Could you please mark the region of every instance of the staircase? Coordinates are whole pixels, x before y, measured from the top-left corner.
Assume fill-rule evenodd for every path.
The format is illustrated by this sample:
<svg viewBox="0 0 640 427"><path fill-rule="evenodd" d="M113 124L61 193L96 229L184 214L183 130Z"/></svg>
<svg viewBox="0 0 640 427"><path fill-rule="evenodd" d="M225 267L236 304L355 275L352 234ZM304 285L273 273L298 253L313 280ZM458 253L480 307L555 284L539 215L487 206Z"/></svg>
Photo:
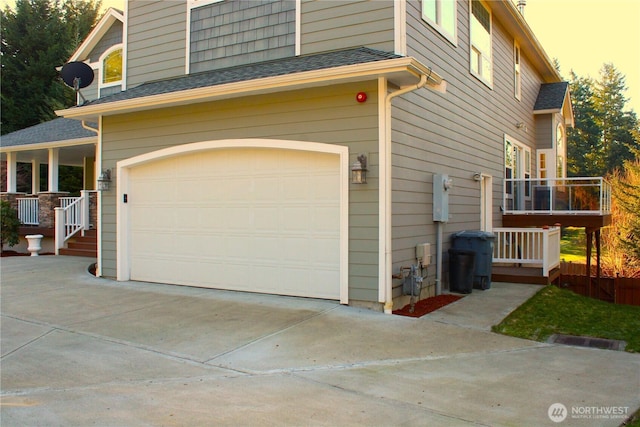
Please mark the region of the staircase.
<svg viewBox="0 0 640 427"><path fill-rule="evenodd" d="M97 230L85 230L85 236L77 235L68 240L67 244L67 248L59 248L59 255L78 256L97 258Z"/></svg>

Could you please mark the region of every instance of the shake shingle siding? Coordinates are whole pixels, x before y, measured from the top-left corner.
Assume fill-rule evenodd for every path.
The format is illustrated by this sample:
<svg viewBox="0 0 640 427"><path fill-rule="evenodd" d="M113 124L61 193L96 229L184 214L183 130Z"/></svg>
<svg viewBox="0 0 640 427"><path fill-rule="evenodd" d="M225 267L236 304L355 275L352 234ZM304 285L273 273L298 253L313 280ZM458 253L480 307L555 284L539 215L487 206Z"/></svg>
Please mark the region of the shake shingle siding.
<svg viewBox="0 0 640 427"><path fill-rule="evenodd" d="M190 72L199 72L287 57L295 56L295 8L296 2L291 0L277 1L235 1L216 3L193 9L191 13L190 58Z"/></svg>

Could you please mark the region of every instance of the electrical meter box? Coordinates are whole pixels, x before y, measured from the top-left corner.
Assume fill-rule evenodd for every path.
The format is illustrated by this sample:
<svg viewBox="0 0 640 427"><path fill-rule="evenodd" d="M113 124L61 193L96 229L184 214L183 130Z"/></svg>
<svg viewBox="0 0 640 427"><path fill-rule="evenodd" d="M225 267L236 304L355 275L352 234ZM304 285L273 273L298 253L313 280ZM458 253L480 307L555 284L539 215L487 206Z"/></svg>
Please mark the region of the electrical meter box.
<svg viewBox="0 0 640 427"><path fill-rule="evenodd" d="M434 174L433 179L433 221L438 222L448 222L449 216L449 191L452 185L452 180L445 174Z"/></svg>
<svg viewBox="0 0 640 427"><path fill-rule="evenodd" d="M430 264L431 256L431 248L429 243L424 243L416 245L416 258L422 266L426 266Z"/></svg>

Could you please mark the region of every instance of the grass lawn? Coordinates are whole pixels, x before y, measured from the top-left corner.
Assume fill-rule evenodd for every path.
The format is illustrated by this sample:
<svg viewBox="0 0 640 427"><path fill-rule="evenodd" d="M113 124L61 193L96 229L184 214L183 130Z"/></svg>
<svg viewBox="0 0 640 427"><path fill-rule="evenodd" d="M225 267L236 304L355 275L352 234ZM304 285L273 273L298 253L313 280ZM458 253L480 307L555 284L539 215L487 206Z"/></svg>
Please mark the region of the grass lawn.
<svg viewBox="0 0 640 427"><path fill-rule="evenodd" d="M512 313L498 325L493 327L494 332L517 337L539 341L546 341L553 333L623 340L627 342L626 352L640 352L640 306L617 305L578 295L570 291L553 286L547 286L540 291Z"/></svg>
<svg viewBox="0 0 640 427"><path fill-rule="evenodd" d="M566 227L562 229L561 246L561 254L560 258L566 262L582 263L586 265L586 234L583 228Z"/></svg>

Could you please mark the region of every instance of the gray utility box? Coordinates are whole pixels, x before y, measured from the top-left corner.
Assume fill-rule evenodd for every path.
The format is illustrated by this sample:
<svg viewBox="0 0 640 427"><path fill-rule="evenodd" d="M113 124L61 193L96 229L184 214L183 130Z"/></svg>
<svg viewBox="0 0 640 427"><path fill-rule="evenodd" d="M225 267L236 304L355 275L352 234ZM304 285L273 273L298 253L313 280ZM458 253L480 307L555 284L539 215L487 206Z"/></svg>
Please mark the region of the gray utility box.
<svg viewBox="0 0 640 427"><path fill-rule="evenodd" d="M475 289L489 289L491 286L492 264L492 259L494 247L494 241L495 237L493 233L481 231L462 231L452 235L453 248L456 249L470 250L476 252L473 284Z"/></svg>

